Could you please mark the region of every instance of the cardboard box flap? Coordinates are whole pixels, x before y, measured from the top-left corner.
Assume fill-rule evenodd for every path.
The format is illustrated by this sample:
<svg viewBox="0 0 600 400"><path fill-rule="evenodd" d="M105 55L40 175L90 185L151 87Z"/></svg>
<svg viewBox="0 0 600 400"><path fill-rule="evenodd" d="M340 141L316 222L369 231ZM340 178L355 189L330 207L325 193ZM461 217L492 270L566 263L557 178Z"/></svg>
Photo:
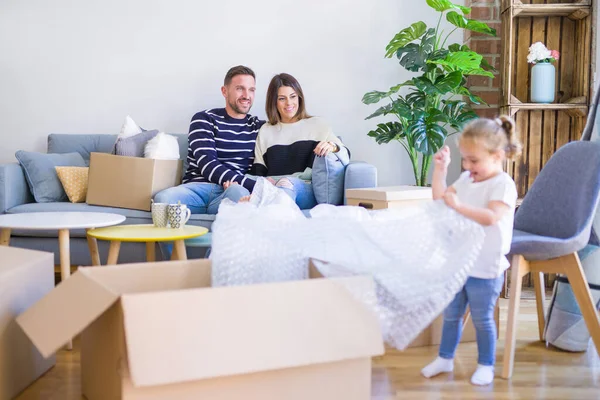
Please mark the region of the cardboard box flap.
<svg viewBox="0 0 600 400"><path fill-rule="evenodd" d="M79 270L27 310L17 317L17 322L22 328L44 357L48 357L57 351L62 346L83 330L117 300L119 296Z"/></svg>
<svg viewBox="0 0 600 400"><path fill-rule="evenodd" d="M382 354L384 350L379 322L375 314L357 300L338 281L325 279L270 284L125 295L121 297L130 374L135 386L150 386L241 374L367 357ZM345 280L363 280L373 290L372 278L365 277L352 277Z"/></svg>
<svg viewBox="0 0 600 400"><path fill-rule="evenodd" d="M87 268L81 269L84 273L116 294L152 292L207 287L211 286L211 264L209 259L194 259L182 261L170 261L154 263L141 263L106 266L99 268Z"/></svg>
<svg viewBox="0 0 600 400"><path fill-rule="evenodd" d="M382 187L363 189L347 189L346 194L347 198L371 200L391 201L406 200L417 200L432 199L432 192L431 188L405 185L407 186Z"/></svg>

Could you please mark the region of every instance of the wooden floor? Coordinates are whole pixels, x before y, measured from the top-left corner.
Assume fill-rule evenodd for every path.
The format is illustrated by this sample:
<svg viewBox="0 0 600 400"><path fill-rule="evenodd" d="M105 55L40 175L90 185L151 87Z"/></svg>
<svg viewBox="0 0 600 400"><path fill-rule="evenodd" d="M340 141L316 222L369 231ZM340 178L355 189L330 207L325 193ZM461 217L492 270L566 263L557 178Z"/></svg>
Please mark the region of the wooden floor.
<svg viewBox="0 0 600 400"><path fill-rule="evenodd" d="M419 375L420 369L437 355L437 347L414 348L403 352L388 350L385 355L374 360L372 380L372 400L402 399L406 400L451 399L469 400L474 399L560 399L595 400L600 399L600 360L592 344L586 353L568 353L547 347L537 340L537 326L534 300L522 300L514 375L510 382L497 377L492 385L484 388L470 385L469 379L476 366L477 349L474 343L461 344L457 355L454 373L427 380ZM74 351L59 351L57 365L21 395L18 400L44 400L49 399L64 400L81 399L79 374L80 370L77 340ZM501 336L498 345L498 359L497 374L501 368L503 344L503 331L508 300L501 300Z"/></svg>

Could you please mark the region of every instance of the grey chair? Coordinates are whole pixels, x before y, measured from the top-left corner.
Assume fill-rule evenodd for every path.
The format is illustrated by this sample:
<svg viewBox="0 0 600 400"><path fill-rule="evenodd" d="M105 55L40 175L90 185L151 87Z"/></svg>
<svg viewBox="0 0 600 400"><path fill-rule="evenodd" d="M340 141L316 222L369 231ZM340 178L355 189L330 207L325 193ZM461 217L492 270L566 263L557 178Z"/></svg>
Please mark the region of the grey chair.
<svg viewBox="0 0 600 400"><path fill-rule="evenodd" d="M545 324L544 299L544 272L565 275L569 280L586 324L597 350L600 355L600 320L577 254L588 242L592 229L592 223L598 202L600 190L600 143L583 141L569 143L558 150L546 164L527 193L516 214L510 255L511 259L511 280L509 308L502 377L507 379L512 376L516 338L516 330L523 276L530 272L532 273L536 297L539 333L539 337L542 342Z"/></svg>

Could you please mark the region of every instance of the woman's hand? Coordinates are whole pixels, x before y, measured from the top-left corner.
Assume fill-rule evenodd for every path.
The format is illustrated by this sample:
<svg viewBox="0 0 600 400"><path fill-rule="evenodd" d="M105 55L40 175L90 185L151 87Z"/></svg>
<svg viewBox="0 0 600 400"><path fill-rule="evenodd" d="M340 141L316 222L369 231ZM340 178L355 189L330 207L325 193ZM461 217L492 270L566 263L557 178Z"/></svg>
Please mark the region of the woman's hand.
<svg viewBox="0 0 600 400"><path fill-rule="evenodd" d="M450 191L446 191L444 194L443 198L446 205L447 205L451 208L456 210L459 207L460 203L456 193Z"/></svg>
<svg viewBox="0 0 600 400"><path fill-rule="evenodd" d="M434 159L435 167L443 170L447 169L448 166L451 160L449 147L447 145L443 147L434 155Z"/></svg>
<svg viewBox="0 0 600 400"><path fill-rule="evenodd" d="M337 148L337 147L334 143L327 141L322 141L317 144L317 145L314 150L314 152L317 156L321 156L322 157L327 156L330 152L334 152Z"/></svg>

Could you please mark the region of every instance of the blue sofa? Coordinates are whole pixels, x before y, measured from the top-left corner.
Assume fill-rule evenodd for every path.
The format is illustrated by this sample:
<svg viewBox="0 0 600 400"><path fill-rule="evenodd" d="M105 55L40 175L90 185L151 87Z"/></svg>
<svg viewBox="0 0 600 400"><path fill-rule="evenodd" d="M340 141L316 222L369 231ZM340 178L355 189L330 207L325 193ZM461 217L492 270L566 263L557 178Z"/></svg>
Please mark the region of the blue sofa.
<svg viewBox="0 0 600 400"><path fill-rule="evenodd" d="M125 224L152 224L150 212L128 209L88 205L84 203L56 202L52 203L36 203L31 194L22 169L18 163L0 164L0 214L9 213L23 213L57 211L107 212L120 214L126 217ZM97 134L49 134L47 153L60 153L79 152L88 162L91 152L111 152L117 135ZM55 263L59 264L57 231L39 232L16 231L12 231L11 246L47 251L55 253ZM351 162L345 169L345 188L377 187L377 171L375 167L365 162ZM84 230L73 230L71 234L71 261L73 265L92 265ZM145 245L137 243L123 243L118 262L136 262L145 261ZM188 224L210 228L216 215L193 214ZM181 158L185 161L187 153L187 134L173 134L178 138ZM101 260L105 264L108 251L108 242L98 241ZM190 258L203 256L205 249L195 248L188 248ZM156 258L160 258L159 251Z"/></svg>

